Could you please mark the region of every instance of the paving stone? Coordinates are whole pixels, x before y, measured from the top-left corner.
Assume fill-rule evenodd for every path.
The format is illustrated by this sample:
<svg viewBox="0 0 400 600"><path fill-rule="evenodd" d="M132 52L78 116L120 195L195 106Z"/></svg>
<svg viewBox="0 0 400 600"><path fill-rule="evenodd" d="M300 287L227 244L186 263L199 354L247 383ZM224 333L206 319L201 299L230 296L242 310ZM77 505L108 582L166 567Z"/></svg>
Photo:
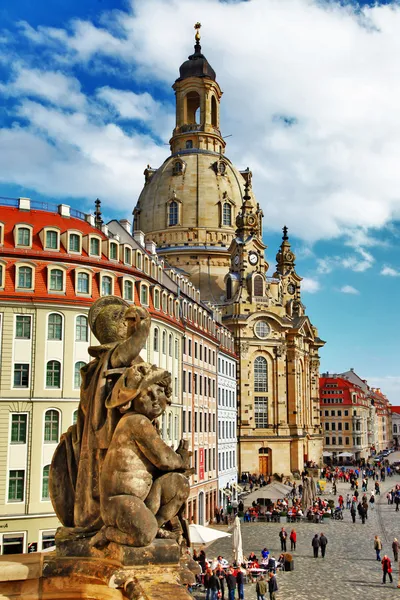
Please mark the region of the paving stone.
<svg viewBox="0 0 400 600"><path fill-rule="evenodd" d="M381 483L382 493L377 498L375 509L368 511L368 518L364 526L357 515L356 524L352 523L349 510L344 510L344 521L327 520L318 525L310 523L242 523L243 550L247 557L252 550L260 557L262 547L267 547L277 559L280 553L279 531L283 525L289 532L294 527L297 532L297 549L294 553L294 571L277 573L277 577L279 589L278 600L290 599L297 600L389 600L400 596L400 589L396 590L399 576L398 564L393 562L393 556L391 545L394 537L400 538L400 512L395 513L395 505L387 505L386 492L400 482L400 477L396 475ZM392 561L393 573L393 584L387 583L383 586L381 564L377 562L373 545L375 535L380 535L383 545L381 556L387 553ZM222 538L206 549L207 557L212 558L220 554L230 561L232 560L232 538ZM328 539L328 544L325 558L314 559L311 544L313 534L324 532ZM245 589L245 600L256 600L255 584L246 584ZM345 498L350 489L349 484L338 484L338 490ZM201 592L194 595L200 600L205 599L205 594ZM288 552L291 545L288 540Z"/></svg>

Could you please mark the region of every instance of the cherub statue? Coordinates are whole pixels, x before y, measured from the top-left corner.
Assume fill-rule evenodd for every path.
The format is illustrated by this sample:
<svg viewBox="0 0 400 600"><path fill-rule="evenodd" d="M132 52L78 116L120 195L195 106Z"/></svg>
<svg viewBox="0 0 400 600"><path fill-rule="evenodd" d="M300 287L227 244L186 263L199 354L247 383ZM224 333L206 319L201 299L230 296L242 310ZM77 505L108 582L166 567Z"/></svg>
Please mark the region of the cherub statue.
<svg viewBox="0 0 400 600"><path fill-rule="evenodd" d="M82 382L77 422L62 437L53 458L50 474L50 492L55 512L64 526L74 531L79 528L80 535L92 535L102 530L95 538L96 542L113 541L134 546L147 545L158 535L181 537L182 531L184 504L189 492L189 485L185 474L190 470L190 455L185 442L181 442L175 453L159 437L156 421L170 402L171 386L168 372L144 362L140 356L150 330L150 314L143 308L130 305L120 298L110 296L98 299L89 311L89 324L101 345L89 347L89 353L94 359L81 370Z"/></svg>
<svg viewBox="0 0 400 600"><path fill-rule="evenodd" d="M176 452L169 447L161 438L156 427L156 419L164 412L166 407L171 401L171 377L167 371L145 363L143 365L130 367L115 385L110 401L106 404L108 408L118 408L123 414L116 428L103 465L100 481L100 503L102 519L105 525L102 531L103 538L126 545L141 546L149 544L157 535L180 538L183 532L179 516L189 494L189 483L185 475L190 469L190 457L192 453L187 450L186 443L182 440ZM167 523L171 524L170 536L160 528Z"/></svg>

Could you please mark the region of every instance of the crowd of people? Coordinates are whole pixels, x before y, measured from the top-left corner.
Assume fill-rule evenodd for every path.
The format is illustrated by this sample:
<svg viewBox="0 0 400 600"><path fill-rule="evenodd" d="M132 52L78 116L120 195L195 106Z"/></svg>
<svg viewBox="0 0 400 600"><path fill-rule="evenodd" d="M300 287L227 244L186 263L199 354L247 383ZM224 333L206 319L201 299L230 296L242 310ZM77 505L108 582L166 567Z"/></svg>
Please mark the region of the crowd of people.
<svg viewBox="0 0 400 600"><path fill-rule="evenodd" d="M278 589L276 578L277 569L284 568L285 559L283 554L276 560L265 547L261 552L260 560L252 551L246 561L245 559L241 565L229 564L221 555L211 560L207 560L204 548L199 553L193 550L193 559L200 565L202 573L197 578L199 584L204 586L206 594L205 600L225 600L226 595L228 600L235 600L236 590L238 600L244 600L244 585L246 581L256 582L257 600L263 600L268 590L271 600L275 600Z"/></svg>

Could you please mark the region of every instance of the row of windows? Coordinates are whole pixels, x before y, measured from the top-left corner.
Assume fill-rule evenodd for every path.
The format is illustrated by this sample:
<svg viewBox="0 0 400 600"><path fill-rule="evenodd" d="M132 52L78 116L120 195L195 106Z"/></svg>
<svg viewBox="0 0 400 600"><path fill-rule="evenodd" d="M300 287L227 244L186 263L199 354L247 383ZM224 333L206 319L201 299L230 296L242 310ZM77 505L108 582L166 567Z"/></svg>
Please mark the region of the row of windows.
<svg viewBox="0 0 400 600"><path fill-rule="evenodd" d="M342 437L338 437L336 440L336 437L331 437L333 438L326 437L325 440L325 445L328 446L332 445L335 446L337 442L337 444L340 446L344 445L343 444L343 439ZM345 439L345 445L350 445L350 439L351 438L347 437Z"/></svg>
<svg viewBox="0 0 400 600"><path fill-rule="evenodd" d="M177 338L173 341L173 337L171 333L168 336L168 355L171 357L173 356L173 347L174 349L174 355L177 360L179 357L179 342ZM154 352L160 352L160 330L156 327L153 333L153 348ZM167 353L167 333L163 329L161 339L161 351L165 356Z"/></svg>
<svg viewBox="0 0 400 600"><path fill-rule="evenodd" d="M343 393L343 391L341 390L324 390L323 389L322 394L327 395L333 395L337 394L338 395L342 395ZM325 387L329 387L328 385Z"/></svg>
<svg viewBox="0 0 400 600"><path fill-rule="evenodd" d="M181 224L182 214L181 216L182 204L174 200L173 200L168 203L167 209L168 213L168 226L175 226ZM232 226L232 207L231 203L227 202L223 202L221 208L221 225L226 226ZM175 164L179 165L182 164L178 162Z"/></svg>
<svg viewBox="0 0 400 600"><path fill-rule="evenodd" d="M203 450L204 461L203 464L204 472L207 473L216 469L216 452L215 448L209 448L208 450L206 449ZM194 463L193 465L195 469L196 474L198 475L200 466L198 459L198 450L194 450Z"/></svg>
<svg viewBox="0 0 400 600"><path fill-rule="evenodd" d="M25 469L19 469L17 470L10 470L8 480L8 502L23 502L25 499ZM49 501L50 499L49 485L50 471L50 464L43 467L42 473L41 496L41 501Z"/></svg>
<svg viewBox="0 0 400 600"><path fill-rule="evenodd" d="M336 431L336 424L337 426L337 430L342 432L343 426L341 422L338 423L332 422L333 423L325 422L325 430L327 430L331 429L332 431ZM350 423L346 422L344 424L344 429L348 431L350 428L349 424Z"/></svg>
<svg viewBox="0 0 400 600"><path fill-rule="evenodd" d="M162 267L154 262L140 250L135 250L130 246L126 244L120 244L118 240L108 239L106 240L99 236L92 234L85 236L80 232L68 231L63 236L58 229L46 227L39 235L44 250L59 250L61 241L69 253L81 254L84 248L90 257L100 258L104 252L109 260L120 261L129 266L134 266L139 269L150 275L155 279L161 280L161 275ZM15 244L17 247L32 248L33 227L26 225L16 225L14 233ZM157 269L160 275L157 278Z"/></svg>
<svg viewBox="0 0 400 600"><path fill-rule="evenodd" d="M230 377L235 378L235 366L232 362L220 357L218 359L218 369L219 373L224 374Z"/></svg>
<svg viewBox="0 0 400 600"><path fill-rule="evenodd" d="M193 377L193 390L195 394L216 398L216 384L215 380L205 376L199 375L195 372L192 377L192 373L193 372L189 371L183 370L182 375L182 391L185 392L192 393L192 378Z"/></svg>
<svg viewBox="0 0 400 600"><path fill-rule="evenodd" d="M220 406L224 406L228 407L235 408L236 404L235 399L235 392L232 390L222 388L218 388L218 403Z"/></svg>
<svg viewBox="0 0 400 600"><path fill-rule="evenodd" d="M46 367L45 387L49 389L61 389L61 363L57 360L52 360L47 362ZM30 364L26 363L14 363L13 380L13 388L29 388L30 384ZM82 361L77 361L74 366L74 388L79 389L81 382L81 375L80 371L84 367L86 363Z"/></svg>
<svg viewBox="0 0 400 600"><path fill-rule="evenodd" d="M236 423L233 421L229 421L219 420L218 423L218 439L221 440L232 439L236 438Z"/></svg>
<svg viewBox="0 0 400 600"><path fill-rule="evenodd" d="M321 402L324 404L342 404L343 402L343 398L341 397L337 397L339 398L321 398Z"/></svg>
<svg viewBox="0 0 400 600"><path fill-rule="evenodd" d="M58 341L63 339L63 316L58 313L50 313L47 318L47 340L56 340ZM15 320L15 339L22 339L27 340L31 339L32 331L32 315L16 315ZM88 342L89 329L88 326L88 318L84 315L78 315L75 319L75 341L79 341Z"/></svg>
<svg viewBox="0 0 400 600"><path fill-rule="evenodd" d="M33 291L35 288L35 267L27 264L16 263L16 274L15 287L17 291ZM67 270L59 267L48 265L47 288L48 293L55 293L66 294L66 278ZM78 295L92 295L92 288L93 274L80 269L75 269L75 293ZM115 276L99 273L99 292L101 296L113 295L115 288ZM123 297L128 301L134 302L134 280L124 277L122 288ZM5 265L0 262L0 288L5 286ZM144 303L148 306L148 300Z"/></svg>
<svg viewBox="0 0 400 600"><path fill-rule="evenodd" d="M214 433L216 432L216 417L215 413L205 413L194 410L194 432L197 433L197 432ZM192 433L192 410L187 410L189 411L183 410L182 417L182 429L183 433Z"/></svg>
<svg viewBox="0 0 400 600"><path fill-rule="evenodd" d="M236 466L236 455L234 450L232 451L228 451L220 453L219 452L218 459L219 471L223 471L237 467Z"/></svg>
<svg viewBox="0 0 400 600"><path fill-rule="evenodd" d="M195 341L194 344L194 358L198 359L202 362L204 356L204 362L209 364L215 366L215 357L216 359L215 351L202 345ZM192 348L193 346L191 338L187 339L184 335L183 342L183 354L187 355L192 358Z"/></svg>
<svg viewBox="0 0 400 600"><path fill-rule="evenodd" d="M341 410L335 411L336 410L331 410L330 413L330 415L334 417L335 416L341 417L342 416L342 412ZM344 410L344 416L349 416L349 410ZM324 416L329 416L329 411L327 410L324 411Z"/></svg>
<svg viewBox="0 0 400 600"><path fill-rule="evenodd" d="M26 444L28 432L27 433L28 413L12 413L11 418L10 443L13 444ZM50 409L45 412L44 419L44 443L58 443L60 435L60 414L58 410ZM78 412L76 409L73 414L73 425L76 421Z"/></svg>

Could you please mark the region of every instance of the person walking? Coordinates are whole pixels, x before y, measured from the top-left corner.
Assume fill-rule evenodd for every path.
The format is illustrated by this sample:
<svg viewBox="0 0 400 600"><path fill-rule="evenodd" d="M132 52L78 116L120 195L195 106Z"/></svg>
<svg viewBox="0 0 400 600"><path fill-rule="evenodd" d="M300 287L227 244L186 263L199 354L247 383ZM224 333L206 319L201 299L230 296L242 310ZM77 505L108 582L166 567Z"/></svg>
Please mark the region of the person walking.
<svg viewBox="0 0 400 600"><path fill-rule="evenodd" d="M256 588L257 600L265 600L265 598L267 591L267 585L264 579L264 575L261 575L258 580L256 584Z"/></svg>
<svg viewBox="0 0 400 600"><path fill-rule="evenodd" d="M239 568L236 577L237 584L238 590L238 596L239 600L244 600L244 575L243 571L239 565Z"/></svg>
<svg viewBox="0 0 400 600"><path fill-rule="evenodd" d="M206 590L206 600L213 600L212 597L212 593L211 586L210 582L213 575L213 574L212 570L208 567L207 567L205 572L204 579L204 586Z"/></svg>
<svg viewBox="0 0 400 600"><path fill-rule="evenodd" d="M285 529L286 528L282 528L279 534L279 536L281 543L281 550L284 552L286 552L286 545L287 533Z"/></svg>
<svg viewBox="0 0 400 600"><path fill-rule="evenodd" d="M296 550L297 534L295 530L293 528L290 534L291 550L294 551Z"/></svg>
<svg viewBox="0 0 400 600"><path fill-rule="evenodd" d="M232 567L230 567L226 576L226 579L228 591L228 600L235 600L235 588L236 590L237 581L233 571Z"/></svg>
<svg viewBox="0 0 400 600"><path fill-rule="evenodd" d="M319 548L320 546L319 541L318 534L315 534L312 540L312 544L311 544L313 548L314 558L318 558Z"/></svg>
<svg viewBox="0 0 400 600"><path fill-rule="evenodd" d="M320 544L322 558L324 558L325 557L326 547L328 543L328 541L324 533L321 533L320 535L319 542L319 546Z"/></svg>
<svg viewBox="0 0 400 600"><path fill-rule="evenodd" d="M400 497L397 491L394 498L394 502L396 506L396 507L395 511L397 512L399 511Z"/></svg>
<svg viewBox="0 0 400 600"><path fill-rule="evenodd" d="M372 511L374 508L375 503L375 499L374 492L371 492L371 495L369 501L370 507Z"/></svg>
<svg viewBox="0 0 400 600"><path fill-rule="evenodd" d="M393 552L394 556L394 562L398 562L398 559L399 543L397 539L398 538L394 538L392 545Z"/></svg>
<svg viewBox="0 0 400 600"><path fill-rule="evenodd" d="M276 577L272 571L269 575L268 588L270 599L271 600L276 600L276 593L278 590L278 586L277 582Z"/></svg>
<svg viewBox="0 0 400 600"><path fill-rule="evenodd" d="M390 582L393 583L392 570L391 562L388 556L386 555L385 554L381 562L382 566L383 575L383 579L382 583L385 584L386 582L386 576L389 575Z"/></svg>
<svg viewBox="0 0 400 600"><path fill-rule="evenodd" d="M375 535L374 542L374 548L376 552L376 559L377 561L381 561L380 552L382 549L382 543L378 535Z"/></svg>
<svg viewBox="0 0 400 600"><path fill-rule="evenodd" d="M353 523L357 522L356 521L356 509L353 503L350 510L350 512L352 519Z"/></svg>

